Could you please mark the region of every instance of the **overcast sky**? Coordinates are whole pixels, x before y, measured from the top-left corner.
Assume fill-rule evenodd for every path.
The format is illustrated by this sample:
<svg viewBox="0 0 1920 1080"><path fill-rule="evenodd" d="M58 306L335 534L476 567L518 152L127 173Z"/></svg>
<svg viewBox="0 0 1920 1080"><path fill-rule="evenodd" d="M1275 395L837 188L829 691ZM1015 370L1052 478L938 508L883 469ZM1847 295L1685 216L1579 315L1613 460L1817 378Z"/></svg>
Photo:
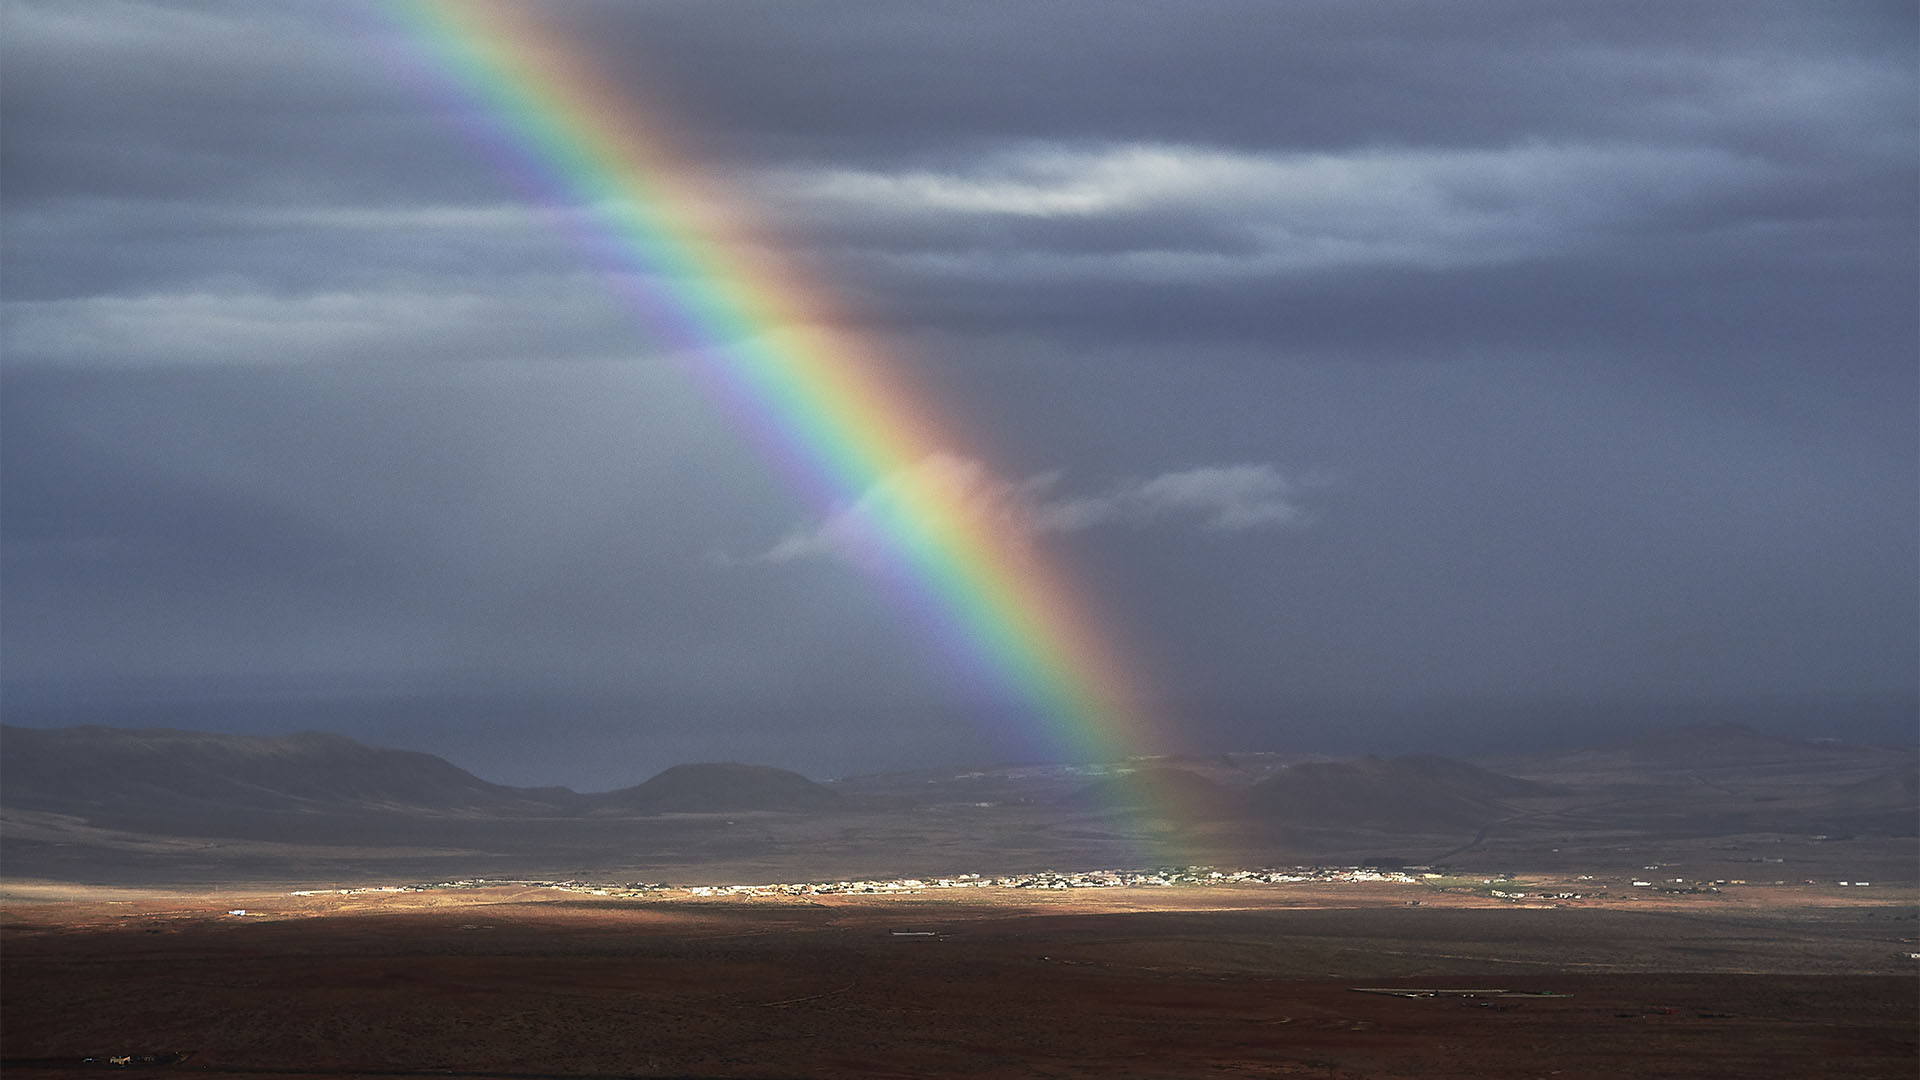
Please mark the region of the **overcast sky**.
<svg viewBox="0 0 1920 1080"><path fill-rule="evenodd" d="M886 3L582 2L539 9L761 226L760 242L932 394L968 442L925 464L1005 498L1078 575L1157 695L1163 723L1195 749L1311 750L1528 738L1630 701L1678 719L1703 702L1790 702L1808 724L1878 701L1874 734L1911 732L1919 650L1916 12L1907 0L1639 4L1462 2ZM0 646L10 720L70 701L199 702L179 725L273 732L325 722L371 742L433 750L493 780L611 788L681 760L751 760L828 774L1039 753L1012 718L956 678L835 541L838 507L810 505L639 324L576 241L578 220L503 170L488 132L374 5L0 0Z"/></svg>

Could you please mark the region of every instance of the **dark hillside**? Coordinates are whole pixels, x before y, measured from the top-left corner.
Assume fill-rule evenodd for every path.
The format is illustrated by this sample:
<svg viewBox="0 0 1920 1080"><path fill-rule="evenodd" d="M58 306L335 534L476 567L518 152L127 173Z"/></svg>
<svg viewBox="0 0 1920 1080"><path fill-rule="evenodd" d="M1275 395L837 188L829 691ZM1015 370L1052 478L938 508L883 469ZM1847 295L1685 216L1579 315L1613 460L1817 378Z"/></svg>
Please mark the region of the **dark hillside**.
<svg viewBox="0 0 1920 1080"><path fill-rule="evenodd" d="M526 790L489 783L437 757L423 753L368 747L340 735L309 733L273 737L214 734L174 730L85 727L49 730L8 726L0 730L0 796L8 807L72 815L96 825L223 835L237 822L267 823L277 818L402 813L554 814L579 797L563 789Z"/></svg>
<svg viewBox="0 0 1920 1080"><path fill-rule="evenodd" d="M1185 769L1170 767L1148 767L1099 779L1062 799L1060 805L1085 809L1159 813L1200 820L1235 815L1240 808L1232 790L1207 778Z"/></svg>
<svg viewBox="0 0 1920 1080"><path fill-rule="evenodd" d="M1505 814L1501 799L1546 792L1545 785L1495 773L1453 759L1425 756L1384 759L1372 756L1347 762L1312 762L1293 765L1248 790L1248 802L1256 814L1276 824L1322 827L1364 826L1411 831L1429 830L1446 831L1476 827Z"/></svg>
<svg viewBox="0 0 1920 1080"><path fill-rule="evenodd" d="M591 797L595 810L649 813L703 813L763 811L809 811L835 808L842 802L840 794L797 773L772 767L730 763L674 765L639 785Z"/></svg>

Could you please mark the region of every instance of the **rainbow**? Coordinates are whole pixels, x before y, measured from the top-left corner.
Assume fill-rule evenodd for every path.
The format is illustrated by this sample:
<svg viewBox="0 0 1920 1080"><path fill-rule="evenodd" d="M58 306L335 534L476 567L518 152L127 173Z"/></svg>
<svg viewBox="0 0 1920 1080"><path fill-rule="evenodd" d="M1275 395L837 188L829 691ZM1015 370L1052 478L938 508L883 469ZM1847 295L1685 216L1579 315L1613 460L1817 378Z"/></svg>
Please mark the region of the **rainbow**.
<svg viewBox="0 0 1920 1080"><path fill-rule="evenodd" d="M715 197L716 183L671 150L659 127L634 106L632 93L591 68L577 50L538 23L541 5L448 0L392 0L389 7L406 35L512 158L508 165L539 197L585 217L589 243L648 335L686 357L695 378L828 513L848 507L881 484L891 495L863 538L873 569L972 678L1020 703L1036 730L1021 735L1068 759L1107 761L1160 750L1134 665L1122 658L1062 566L1005 516L937 481L916 481L942 460L973 459L933 403L854 337L838 330L830 300L769 259L734 207Z"/></svg>

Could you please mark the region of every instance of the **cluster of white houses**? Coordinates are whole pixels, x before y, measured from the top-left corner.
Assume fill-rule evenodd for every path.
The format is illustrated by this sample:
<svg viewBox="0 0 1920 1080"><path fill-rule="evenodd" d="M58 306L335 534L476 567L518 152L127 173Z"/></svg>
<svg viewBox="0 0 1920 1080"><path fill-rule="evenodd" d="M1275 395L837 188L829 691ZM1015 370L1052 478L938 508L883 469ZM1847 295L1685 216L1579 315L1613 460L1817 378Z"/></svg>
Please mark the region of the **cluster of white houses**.
<svg viewBox="0 0 1920 1080"><path fill-rule="evenodd" d="M598 896L635 898L698 897L756 897L908 894L947 889L1024 889L1155 888L1254 884L1349 883L1439 884L1426 867L1391 870L1360 866L1221 870L1209 866L1136 870L1050 871L994 876L972 873L928 878L854 879L824 882L676 886L635 882L616 884L563 880L470 878L412 885L297 891L291 895L386 893L510 887L552 889ZM1478 885L1493 899L1577 900L1608 887L1597 882L1585 891L1522 891L1508 876L1483 878ZM1748 884L1740 879L1693 880L1675 879L1631 879L1632 887L1667 893L1715 893L1723 886ZM1840 881L1842 886L1868 886L1867 881ZM1580 881L1593 881L1592 875L1580 875Z"/></svg>
<svg viewBox="0 0 1920 1080"><path fill-rule="evenodd" d="M914 878L755 885L726 885L693 887L684 891L696 896L812 896L816 895L912 893L934 889L973 888L1028 889L1144 888L1255 883L1388 881L1411 884L1419 880L1397 871L1381 871L1364 868L1301 868L1221 871L1207 866L1148 870L1096 870L1076 872L1045 871L1034 873L991 877L975 874L923 879Z"/></svg>
<svg viewBox="0 0 1920 1080"><path fill-rule="evenodd" d="M1295 867L1286 869L1222 870L1207 866L1142 870L1039 871L1034 873L994 876L973 873L931 878L855 879L824 882L704 885L678 887L663 883L604 884L574 880L545 880L473 878L373 889L329 890L344 894L374 891L415 891L512 887L556 889L599 896L637 897L673 894L701 897L728 896L787 896L908 894L937 889L984 888L1019 889L1143 888L1243 884L1272 884L1310 882L1385 882L1416 884L1422 879L1404 872L1360 867ZM320 890L304 890L294 895L313 895Z"/></svg>

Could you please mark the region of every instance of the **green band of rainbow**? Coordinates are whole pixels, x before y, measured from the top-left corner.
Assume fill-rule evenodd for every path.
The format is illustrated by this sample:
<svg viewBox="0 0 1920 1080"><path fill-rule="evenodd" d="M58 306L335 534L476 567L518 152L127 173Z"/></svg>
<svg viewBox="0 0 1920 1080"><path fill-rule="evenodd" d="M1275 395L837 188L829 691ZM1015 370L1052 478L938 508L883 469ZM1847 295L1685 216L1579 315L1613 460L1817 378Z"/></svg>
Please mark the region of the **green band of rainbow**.
<svg viewBox="0 0 1920 1080"><path fill-rule="evenodd" d="M444 0L396 0L390 7L415 43L499 131L543 196L589 215L594 245L608 261L648 335L695 358L696 375L830 510L939 453L962 454L938 410L852 337L832 330L831 308L793 275L765 261L705 177L675 158L630 100L536 23L539 6ZM1108 760L1155 750L1131 666L1121 661L1061 568L1017 528L936 486L908 484L872 537L887 579L923 619L940 627L959 651L1032 710L1051 751L1080 759Z"/></svg>

